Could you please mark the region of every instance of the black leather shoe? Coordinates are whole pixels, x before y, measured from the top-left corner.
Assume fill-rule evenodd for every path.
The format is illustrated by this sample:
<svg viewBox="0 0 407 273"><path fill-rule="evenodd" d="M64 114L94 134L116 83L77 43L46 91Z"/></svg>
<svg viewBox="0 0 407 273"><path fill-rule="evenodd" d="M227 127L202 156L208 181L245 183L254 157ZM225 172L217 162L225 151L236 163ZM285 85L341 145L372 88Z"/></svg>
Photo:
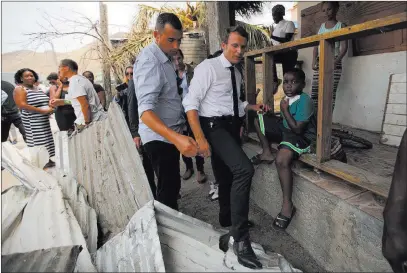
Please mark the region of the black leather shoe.
<svg viewBox="0 0 407 273"><path fill-rule="evenodd" d="M233 247L234 252L236 255L240 264L246 267L253 269L262 269L262 265L256 256L252 248L249 240L248 239L243 241L238 242L234 242Z"/></svg>

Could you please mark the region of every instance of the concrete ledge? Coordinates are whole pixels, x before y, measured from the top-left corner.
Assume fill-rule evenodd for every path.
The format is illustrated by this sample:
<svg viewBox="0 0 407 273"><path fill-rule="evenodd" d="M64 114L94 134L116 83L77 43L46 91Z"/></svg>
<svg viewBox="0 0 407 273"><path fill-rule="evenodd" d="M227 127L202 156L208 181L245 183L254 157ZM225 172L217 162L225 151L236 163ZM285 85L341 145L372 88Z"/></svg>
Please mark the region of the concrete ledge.
<svg viewBox="0 0 407 273"><path fill-rule="evenodd" d="M297 212L287 232L295 239L328 271L355 272L391 272L391 269L381 252L381 241L383 225L382 215L383 205L372 193L349 184L344 181L324 173L318 173L299 164L294 167L294 184L293 201L297 208ZM257 167L252 183L251 200L273 217L279 213L282 200L280 184L275 164L270 165L261 165ZM244 148L247 154L251 156L261 151L261 147L248 143Z"/></svg>

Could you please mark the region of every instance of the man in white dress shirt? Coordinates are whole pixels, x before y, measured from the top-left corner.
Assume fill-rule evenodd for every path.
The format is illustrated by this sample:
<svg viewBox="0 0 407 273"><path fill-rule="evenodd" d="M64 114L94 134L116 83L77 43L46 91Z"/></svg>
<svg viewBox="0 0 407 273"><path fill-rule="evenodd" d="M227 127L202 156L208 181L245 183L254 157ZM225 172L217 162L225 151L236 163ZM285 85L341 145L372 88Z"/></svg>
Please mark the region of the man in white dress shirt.
<svg viewBox="0 0 407 273"><path fill-rule="evenodd" d="M226 252L229 234L233 236L235 241L233 247L239 263L250 268L257 269L263 268L250 245L248 220L250 188L254 171L253 166L240 145L240 136L241 118L249 110L257 111L268 110L268 107L261 105L251 105L240 100L242 76L235 66L241 61L247 45L248 34L242 27L238 26L228 29L227 35L222 43L223 54L218 57L205 60L195 68L195 72L188 93L183 101L188 120L199 147L199 153L206 157L211 156L213 169L216 180L219 184L219 199L220 209L219 220L222 227L231 226L230 233L222 236L220 242L220 248Z"/></svg>

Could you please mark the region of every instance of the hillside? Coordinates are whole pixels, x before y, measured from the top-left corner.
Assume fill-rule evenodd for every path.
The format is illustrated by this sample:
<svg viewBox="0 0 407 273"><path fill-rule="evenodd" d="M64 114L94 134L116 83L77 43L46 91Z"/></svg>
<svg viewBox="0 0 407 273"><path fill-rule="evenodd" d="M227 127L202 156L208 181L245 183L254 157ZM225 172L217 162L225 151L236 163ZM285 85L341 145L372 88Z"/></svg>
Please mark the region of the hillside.
<svg viewBox="0 0 407 273"><path fill-rule="evenodd" d="M75 60L78 64L80 73L86 70L94 71L95 75L101 73L101 66L97 56L96 52L89 52L93 45L92 43L77 50L65 53L56 53L57 60L55 61L52 52L49 51L38 53L28 50L23 50L2 54L2 72L14 73L19 69L26 67L33 69L43 77L45 77L52 72L57 72L59 61L65 58L69 58Z"/></svg>

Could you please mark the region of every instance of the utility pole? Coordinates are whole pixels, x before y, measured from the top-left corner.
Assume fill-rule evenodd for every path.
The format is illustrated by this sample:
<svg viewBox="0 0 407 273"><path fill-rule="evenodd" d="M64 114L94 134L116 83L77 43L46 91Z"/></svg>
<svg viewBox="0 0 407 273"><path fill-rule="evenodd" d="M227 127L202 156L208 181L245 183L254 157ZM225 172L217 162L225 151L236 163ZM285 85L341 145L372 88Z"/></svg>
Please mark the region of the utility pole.
<svg viewBox="0 0 407 273"><path fill-rule="evenodd" d="M106 97L106 107L107 109L112 99L111 85L111 81L110 66L108 60L108 47L110 43L108 32L108 25L107 6L101 2L99 2L100 16L100 21L101 35L105 43L101 45L102 64L103 76L103 83L105 91Z"/></svg>

